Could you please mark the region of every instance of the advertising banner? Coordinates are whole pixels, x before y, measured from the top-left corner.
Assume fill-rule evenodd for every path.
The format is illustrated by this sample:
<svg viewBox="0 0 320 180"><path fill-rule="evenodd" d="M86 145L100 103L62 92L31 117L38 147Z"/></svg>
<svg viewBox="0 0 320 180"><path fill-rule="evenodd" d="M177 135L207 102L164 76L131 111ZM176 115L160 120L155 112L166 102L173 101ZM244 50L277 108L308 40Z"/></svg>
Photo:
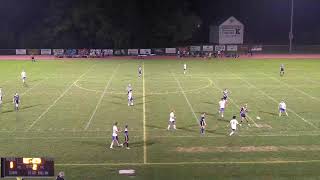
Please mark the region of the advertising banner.
<svg viewBox="0 0 320 180"><path fill-rule="evenodd" d="M93 57L98 57L102 56L102 52L101 49L90 49L90 56Z"/></svg>
<svg viewBox="0 0 320 180"><path fill-rule="evenodd" d="M59 56L64 55L64 49L53 49L53 53L55 56Z"/></svg>
<svg viewBox="0 0 320 180"><path fill-rule="evenodd" d="M30 55L39 55L40 54L40 50L38 49L27 49L27 54Z"/></svg>
<svg viewBox="0 0 320 180"><path fill-rule="evenodd" d="M202 51L207 52L213 52L214 50L214 49L213 45L203 45L202 50Z"/></svg>
<svg viewBox="0 0 320 180"><path fill-rule="evenodd" d="M168 54L176 54L176 48L165 48L165 53Z"/></svg>
<svg viewBox="0 0 320 180"><path fill-rule="evenodd" d="M65 54L68 56L75 56L77 54L77 50L75 49L66 49Z"/></svg>
<svg viewBox="0 0 320 180"><path fill-rule="evenodd" d="M26 55L27 54L27 50L25 49L16 49L16 55Z"/></svg>
<svg viewBox="0 0 320 180"><path fill-rule="evenodd" d="M139 51L141 52L138 52L142 55L150 55L151 53L151 49L140 49Z"/></svg>
<svg viewBox="0 0 320 180"><path fill-rule="evenodd" d="M50 49L41 49L40 52L41 50L40 54L43 55L51 55L52 54L52 50Z"/></svg>
<svg viewBox="0 0 320 180"><path fill-rule="evenodd" d="M236 45L227 45L227 51L237 51L238 50L238 46Z"/></svg>
<svg viewBox="0 0 320 180"><path fill-rule="evenodd" d="M254 45L251 47L251 51L256 51L254 52L261 51L263 50L263 46L261 45Z"/></svg>
<svg viewBox="0 0 320 180"><path fill-rule="evenodd" d="M78 49L78 55L81 56L88 56L89 54L89 49Z"/></svg>
<svg viewBox="0 0 320 180"><path fill-rule="evenodd" d="M225 51L225 45L215 45L215 51Z"/></svg>
<svg viewBox="0 0 320 180"><path fill-rule="evenodd" d="M115 53L113 53L113 49L103 49L102 51L104 56L111 56Z"/></svg>
<svg viewBox="0 0 320 180"><path fill-rule="evenodd" d="M165 49L163 48L155 48L157 49L153 49L153 54L160 55L166 54L165 53Z"/></svg>
<svg viewBox="0 0 320 180"><path fill-rule="evenodd" d="M128 55L134 55L134 56L139 54L139 50L137 49L128 49Z"/></svg>
<svg viewBox="0 0 320 180"><path fill-rule="evenodd" d="M190 51L193 52L201 51L201 46L190 46Z"/></svg>

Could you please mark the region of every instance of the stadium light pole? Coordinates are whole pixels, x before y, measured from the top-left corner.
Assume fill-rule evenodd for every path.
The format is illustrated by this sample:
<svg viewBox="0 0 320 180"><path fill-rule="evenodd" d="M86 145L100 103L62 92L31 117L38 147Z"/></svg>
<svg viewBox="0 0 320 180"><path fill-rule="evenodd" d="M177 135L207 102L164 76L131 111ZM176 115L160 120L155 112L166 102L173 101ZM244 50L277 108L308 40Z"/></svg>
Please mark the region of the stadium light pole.
<svg viewBox="0 0 320 180"><path fill-rule="evenodd" d="M293 16L294 12L293 14L294 4L294 0L291 0L291 12L290 21L290 25L289 40L289 52L292 53L292 47L293 33Z"/></svg>

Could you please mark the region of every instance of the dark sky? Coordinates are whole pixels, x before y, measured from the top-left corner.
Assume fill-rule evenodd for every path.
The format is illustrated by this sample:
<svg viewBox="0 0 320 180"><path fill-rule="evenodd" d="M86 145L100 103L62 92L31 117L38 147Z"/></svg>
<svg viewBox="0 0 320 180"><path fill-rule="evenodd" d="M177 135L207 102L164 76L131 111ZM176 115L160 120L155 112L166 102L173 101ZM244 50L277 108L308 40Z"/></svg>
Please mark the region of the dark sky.
<svg viewBox="0 0 320 180"><path fill-rule="evenodd" d="M208 41L208 28L210 24L214 24L223 20L233 15L245 25L245 43L283 44L288 43L288 35L290 24L290 6L291 0L189 0L185 1L181 0L156 0L154 1L165 2L163 7L151 7L156 9L145 12L144 17L139 23L144 24L155 20L157 10L164 11L170 7L170 2L184 6L188 6L187 10L199 16L203 23L199 31L201 35L197 37L196 41L204 43ZM0 41L4 41L7 37L16 36L21 38L21 34L25 31L32 31L34 26L37 26L37 23L44 20L44 17L49 17L52 12L48 10L52 2L56 3L63 2L70 5L65 5L59 8L60 11L68 11L69 6L79 3L80 0L1 0L0 13L0 17L2 22L0 29L1 36ZM302 44L320 44L320 22L320 0L295 0L294 19L294 26L295 42ZM128 2L135 3L137 7L144 6L148 0L119 0L119 3L127 4ZM127 13L118 8L113 12L114 16ZM98 0L87 0L88 4L99 6ZM125 30L130 31L130 29Z"/></svg>

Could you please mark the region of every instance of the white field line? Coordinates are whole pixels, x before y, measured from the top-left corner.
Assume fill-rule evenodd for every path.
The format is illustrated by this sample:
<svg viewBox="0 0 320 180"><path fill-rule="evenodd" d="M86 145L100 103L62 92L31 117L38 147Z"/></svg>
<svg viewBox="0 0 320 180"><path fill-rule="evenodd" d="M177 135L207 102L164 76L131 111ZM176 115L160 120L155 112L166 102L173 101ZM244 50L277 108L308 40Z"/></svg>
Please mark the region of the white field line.
<svg viewBox="0 0 320 180"><path fill-rule="evenodd" d="M144 144L143 149L144 154L143 163L146 164L147 162L147 147L146 140L147 142L146 131L146 108L145 91L145 76L144 61L143 64L142 69L143 76L142 74L143 88L143 93L142 97L143 103L143 140Z"/></svg>
<svg viewBox="0 0 320 180"><path fill-rule="evenodd" d="M186 95L186 94L183 89L180 82L177 78L175 74L172 72L171 73L172 75L176 81L181 91L181 92L184 96L187 103L189 107L192 112L192 114L193 114L196 121L198 124L198 119L193 108Z"/></svg>
<svg viewBox="0 0 320 180"><path fill-rule="evenodd" d="M319 84L320 84L320 82L317 81L309 78L304 79L312 83Z"/></svg>
<svg viewBox="0 0 320 180"><path fill-rule="evenodd" d="M91 70L95 65L95 64L91 66L88 70L78 77L78 79L76 80L70 85L69 86L50 106L44 111L43 112L37 119L33 121L31 125L25 130L28 131L44 116L53 106L55 106L56 103L71 89L73 85L77 82Z"/></svg>
<svg viewBox="0 0 320 180"><path fill-rule="evenodd" d="M54 136L46 137L39 136L35 137L15 137L11 136L9 137L0 137L0 140L36 140L38 139L45 140L62 139L60 140L73 139L104 139L107 137L103 136L70 136L52 137ZM311 134L305 133L307 134L246 134L236 135L239 137L292 137L315 136L320 136L320 134ZM163 136L152 136L155 138L170 138L168 139L175 138L198 138L201 136L193 135L181 135L175 136L165 135ZM210 135L203 137L206 138L227 138L230 136L227 134L225 135ZM134 138L140 138L143 136L131 136Z"/></svg>
<svg viewBox="0 0 320 180"><path fill-rule="evenodd" d="M313 96L312 96L304 91L290 85L284 82L280 81L280 80L275 78L271 76L266 75L268 74L262 73L261 74L275 81L278 81L279 83L284 85L288 87L289 88L294 89L294 90L299 92L304 95L310 98L319 102L320 102L320 99Z"/></svg>
<svg viewBox="0 0 320 180"><path fill-rule="evenodd" d="M212 87L220 91L221 93L222 91L222 89L221 89L215 85L214 84L210 78L207 79L210 81L211 81ZM232 104L238 108L239 109L240 109L240 105L239 107L231 98L228 98ZM247 115L249 119L250 120L254 123L255 127L258 127L258 124L248 115Z"/></svg>
<svg viewBox="0 0 320 180"><path fill-rule="evenodd" d="M70 166L136 166L155 165L186 165L205 164L254 164L281 164L300 163L320 163L320 160L275 160L273 161L206 161L201 161L181 162L163 162L145 163L147 164L141 163L58 163L54 165L59 166L63 166L61 167Z"/></svg>
<svg viewBox="0 0 320 180"><path fill-rule="evenodd" d="M91 115L84 129L85 130L87 130L89 127L99 107L105 95L107 90L109 87L114 76L118 70L120 66L120 64L118 64L118 65L114 70L111 76L107 82L106 86L105 86L104 90L101 95L96 105L94 110Z"/></svg>
<svg viewBox="0 0 320 180"><path fill-rule="evenodd" d="M253 87L259 91L263 94L268 98L273 101L277 104L279 103L278 101L260 89L251 83L237 75L231 72L228 73L230 73L237 77L242 81L246 83L252 87ZM319 128L312 123L305 119L299 115L294 111L288 108L287 109L298 117L306 123L317 129Z"/></svg>
<svg viewBox="0 0 320 180"><path fill-rule="evenodd" d="M26 94L33 89L42 83L49 78L44 79L46 80L42 80L40 81L30 88L29 88L24 92L20 95L22 96Z"/></svg>

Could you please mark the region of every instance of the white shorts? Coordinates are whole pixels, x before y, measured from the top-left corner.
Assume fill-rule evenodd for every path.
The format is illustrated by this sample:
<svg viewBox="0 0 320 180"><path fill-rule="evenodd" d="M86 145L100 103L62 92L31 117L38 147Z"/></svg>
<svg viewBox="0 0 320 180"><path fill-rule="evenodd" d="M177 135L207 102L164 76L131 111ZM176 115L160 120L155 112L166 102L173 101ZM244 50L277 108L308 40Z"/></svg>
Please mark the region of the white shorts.
<svg viewBox="0 0 320 180"><path fill-rule="evenodd" d="M15 107L19 107L19 104L15 103Z"/></svg>

